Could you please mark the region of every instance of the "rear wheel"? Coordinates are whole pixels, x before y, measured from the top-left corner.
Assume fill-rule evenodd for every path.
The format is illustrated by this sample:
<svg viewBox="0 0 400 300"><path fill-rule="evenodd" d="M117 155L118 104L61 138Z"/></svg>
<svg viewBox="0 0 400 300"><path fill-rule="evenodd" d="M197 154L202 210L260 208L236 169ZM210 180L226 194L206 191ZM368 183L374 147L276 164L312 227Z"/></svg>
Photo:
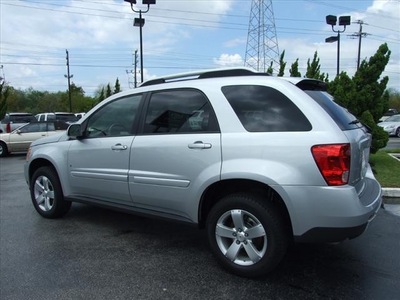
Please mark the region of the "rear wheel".
<svg viewBox="0 0 400 300"><path fill-rule="evenodd" d="M400 127L398 128L397 128L396 132L396 136L399 137L400 137Z"/></svg>
<svg viewBox="0 0 400 300"><path fill-rule="evenodd" d="M7 146L4 142L0 142L0 157L4 157L8 155L8 150Z"/></svg>
<svg viewBox="0 0 400 300"><path fill-rule="evenodd" d="M67 213L71 206L71 202L65 201L63 195L61 185L58 177L54 169L50 167L42 167L35 171L31 179L30 184L31 199L35 208L39 214L46 218L56 218L61 217Z"/></svg>
<svg viewBox="0 0 400 300"><path fill-rule="evenodd" d="M283 218L275 205L266 201L257 195L247 194L234 194L224 198L213 207L208 217L206 226L209 243L214 254L223 267L235 274L246 277L256 277L267 273L273 270L279 263L285 255L289 241L289 234Z"/></svg>

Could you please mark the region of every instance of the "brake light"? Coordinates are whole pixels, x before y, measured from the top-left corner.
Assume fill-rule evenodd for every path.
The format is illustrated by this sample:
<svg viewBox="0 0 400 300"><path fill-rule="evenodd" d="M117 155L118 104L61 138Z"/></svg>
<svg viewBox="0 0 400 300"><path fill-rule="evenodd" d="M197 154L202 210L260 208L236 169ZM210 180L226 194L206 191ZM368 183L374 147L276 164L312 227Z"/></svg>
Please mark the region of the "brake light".
<svg viewBox="0 0 400 300"><path fill-rule="evenodd" d="M347 184L349 180L351 152L350 151L350 144L329 144L325 145L316 145L311 148L312 153L314 158L321 173L328 185L334 186L343 185Z"/></svg>
<svg viewBox="0 0 400 300"><path fill-rule="evenodd" d="M9 121L6 125L6 132L9 133L11 132L11 125Z"/></svg>

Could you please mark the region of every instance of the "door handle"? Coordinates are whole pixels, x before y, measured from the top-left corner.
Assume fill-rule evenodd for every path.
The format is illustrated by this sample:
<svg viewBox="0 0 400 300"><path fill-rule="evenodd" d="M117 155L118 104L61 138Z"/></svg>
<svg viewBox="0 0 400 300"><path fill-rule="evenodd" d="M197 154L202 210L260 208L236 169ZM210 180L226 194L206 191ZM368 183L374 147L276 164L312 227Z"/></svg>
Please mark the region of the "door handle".
<svg viewBox="0 0 400 300"><path fill-rule="evenodd" d="M117 144L113 146L110 148L113 150L127 150L128 146L120 144Z"/></svg>
<svg viewBox="0 0 400 300"><path fill-rule="evenodd" d="M201 141L197 141L193 143L188 145L188 148L191 149L208 149L212 148L212 144L210 143L204 143Z"/></svg>

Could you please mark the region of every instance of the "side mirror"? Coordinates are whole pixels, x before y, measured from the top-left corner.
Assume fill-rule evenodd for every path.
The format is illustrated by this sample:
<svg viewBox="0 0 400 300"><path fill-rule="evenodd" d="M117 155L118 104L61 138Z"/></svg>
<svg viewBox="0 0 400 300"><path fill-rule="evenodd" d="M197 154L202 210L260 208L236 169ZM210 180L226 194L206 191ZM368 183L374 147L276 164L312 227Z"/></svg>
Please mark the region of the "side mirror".
<svg viewBox="0 0 400 300"><path fill-rule="evenodd" d="M67 133L68 137L75 139L79 139L79 138L83 137L82 129L81 128L81 124L71 124L68 128Z"/></svg>

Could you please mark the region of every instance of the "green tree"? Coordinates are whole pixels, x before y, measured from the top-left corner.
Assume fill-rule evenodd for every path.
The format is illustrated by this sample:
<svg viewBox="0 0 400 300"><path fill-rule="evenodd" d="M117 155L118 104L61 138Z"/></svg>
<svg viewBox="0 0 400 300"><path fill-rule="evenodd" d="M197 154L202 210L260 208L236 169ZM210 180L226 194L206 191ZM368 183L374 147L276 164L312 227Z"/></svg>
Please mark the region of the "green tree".
<svg viewBox="0 0 400 300"><path fill-rule="evenodd" d="M311 63L309 58L308 60L307 63L307 69L305 77L308 78L312 78L328 82L328 80L327 76L323 73L320 72L320 66L321 68L320 62L320 58L319 60L317 51L315 51L312 62Z"/></svg>
<svg viewBox="0 0 400 300"><path fill-rule="evenodd" d="M376 123L388 109L389 101L389 93L386 89L389 80L388 76L384 76L381 80L381 76L385 69L385 68L389 61L391 53L386 43L384 43L379 47L377 51L369 60L363 60L353 79L357 91L356 98L360 111L365 111L369 109Z"/></svg>
<svg viewBox="0 0 400 300"><path fill-rule="evenodd" d="M270 66L268 68L266 73L272 75L273 73L273 61L271 61Z"/></svg>
<svg viewBox="0 0 400 300"><path fill-rule="evenodd" d="M114 94L116 94L120 92L121 92L121 88L120 86L119 79L117 78L115 83L114 90Z"/></svg>
<svg viewBox="0 0 400 300"><path fill-rule="evenodd" d="M291 67L289 71L290 75L290 77L301 77L301 74L298 69L298 59L299 61L298 57L295 62L291 65Z"/></svg>
<svg viewBox="0 0 400 300"><path fill-rule="evenodd" d="M9 95L9 88L10 87L6 86L5 81L2 81L0 84L0 120L4 118L5 114L7 111L7 99Z"/></svg>
<svg viewBox="0 0 400 300"><path fill-rule="evenodd" d="M109 83L108 82L106 89L106 98L110 97L112 94L111 88Z"/></svg>
<svg viewBox="0 0 400 300"><path fill-rule="evenodd" d="M280 77L284 76L284 72L286 67L286 64L288 63L284 62L285 50L281 53L279 61L279 71L277 76Z"/></svg>
<svg viewBox="0 0 400 300"><path fill-rule="evenodd" d="M389 97L389 102L388 104L389 108L393 108L400 112L400 92L394 89L388 89Z"/></svg>
<svg viewBox="0 0 400 300"><path fill-rule="evenodd" d="M377 51L368 61L364 60L361 64L359 69L352 79L344 72L337 76L333 82L329 83L328 88L329 92L334 96L336 102L345 107L364 123L372 129L373 145L370 152L374 153L380 148L385 147L388 141L388 137L381 127L377 126L376 124L383 114L388 109L389 93L386 89L388 78L386 76L381 79L381 75L385 68L389 60L391 52L385 43L379 47Z"/></svg>

